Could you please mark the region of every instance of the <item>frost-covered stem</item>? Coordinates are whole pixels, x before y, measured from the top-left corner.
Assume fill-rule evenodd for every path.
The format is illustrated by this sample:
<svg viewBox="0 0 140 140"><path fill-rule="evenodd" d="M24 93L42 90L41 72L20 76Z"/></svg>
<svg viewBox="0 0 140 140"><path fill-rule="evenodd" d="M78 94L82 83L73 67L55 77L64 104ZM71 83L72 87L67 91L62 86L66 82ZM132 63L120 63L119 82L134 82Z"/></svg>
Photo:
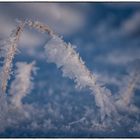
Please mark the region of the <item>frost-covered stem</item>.
<svg viewBox="0 0 140 140"><path fill-rule="evenodd" d="M5 93L7 85L7 82L10 78L11 70L12 66L12 62L15 54L16 54L17 48L17 46L19 39L24 27L24 23L22 21L20 24L16 29L17 30L14 30L9 39L8 46L9 44L8 50L7 50L4 62L4 65L2 69L1 78L1 82L2 80L1 84L1 88L3 93Z"/></svg>
<svg viewBox="0 0 140 140"><path fill-rule="evenodd" d="M30 93L33 87L32 79L33 81L33 79L31 75L33 71L34 74L37 74L35 73L36 71L35 62L33 61L32 63L28 64L24 62L16 63L17 69L15 73L16 73L15 79L12 83L10 90L11 100L10 100L12 104L16 106L17 107L21 107L22 105L22 99L29 93Z"/></svg>
<svg viewBox="0 0 140 140"><path fill-rule="evenodd" d="M55 34L53 30L52 29L51 30L49 26L38 21L36 21L26 20L25 23L29 26L40 31L44 33L46 32L47 33L51 36L54 34Z"/></svg>
<svg viewBox="0 0 140 140"><path fill-rule="evenodd" d="M67 125L70 126L71 126L71 125L79 123L84 121L85 120L87 119L84 117L82 117L82 118L76 121L71 122Z"/></svg>
<svg viewBox="0 0 140 140"><path fill-rule="evenodd" d="M95 81L97 81L95 76L88 70L81 58L80 59L78 52L77 54L71 45L72 44L67 44L59 37L55 35L53 35L51 39L47 43L45 47L45 51L46 57L48 62L51 62L56 64L58 68L61 68L63 72L63 76L68 77L74 80L78 87L82 88L87 87L92 91L92 93L95 97L96 104L101 110L101 119L103 120L105 116L106 115L110 116L112 112L116 112L115 106L113 104L109 98L110 98L111 94L105 87L100 87L100 85Z"/></svg>
<svg viewBox="0 0 140 140"><path fill-rule="evenodd" d="M115 111L116 110L114 106L109 98L110 94L109 89L107 92L107 88L99 86L96 81L96 77L88 70L81 58L80 58L78 52L77 54L71 45L72 44L66 44L59 36L54 33L52 29L49 28L49 26L43 24L37 21L34 22L29 20L27 20L19 26L16 31L11 42L10 48L9 46L5 59L5 61L3 69L2 78L2 89L4 93L7 85L7 81L10 76L12 61L16 52L17 48L17 43L19 39L19 37L22 31L25 24L29 26L42 32L46 32L49 36L50 34L51 39L47 44L45 47L45 51L48 61L55 63L58 67L59 68L61 67L63 72L63 76L68 77L74 80L78 87L82 88L87 87L90 89L95 97L96 105L101 108L102 119L106 116L104 115L109 115L110 117L111 112Z"/></svg>
<svg viewBox="0 0 140 140"><path fill-rule="evenodd" d="M96 77L87 69L79 55L80 54L77 54L71 46L70 44L67 44L61 40L61 38L53 32L53 30L49 28L49 26L43 24L37 21L34 22L29 20L25 22L27 23L26 24L42 32L47 32L52 38L53 39L57 39L58 43L57 41L56 44L54 44L55 47L53 48L52 49L50 45L46 50L46 52L48 60L53 59L53 57L56 57L56 60L51 60L51 61L56 63L58 67L63 67L63 75L75 80L75 83L76 81L78 87L89 87L90 90L91 88L92 94L94 94L97 106L99 106L101 110L102 118L101 116L102 120L108 113L109 116L110 112L114 110L115 112L115 108L111 102L108 98L107 95L103 95L102 89L101 88L96 82ZM108 109L107 111L106 105L113 109L110 111ZM53 56L50 56L51 51L54 52ZM59 58L57 58L57 56L61 58L60 62L59 63ZM75 67L74 69L68 67ZM61 45L58 44L60 43ZM62 53L60 52L63 51ZM57 47L58 46L60 47ZM113 107L110 107L111 106Z"/></svg>
<svg viewBox="0 0 140 140"><path fill-rule="evenodd" d="M140 78L139 72L140 71L136 70L135 71L133 74L132 79L129 80L131 81L129 81L125 91L124 92L122 96L122 100L123 100L126 106L129 105L133 96L135 87Z"/></svg>

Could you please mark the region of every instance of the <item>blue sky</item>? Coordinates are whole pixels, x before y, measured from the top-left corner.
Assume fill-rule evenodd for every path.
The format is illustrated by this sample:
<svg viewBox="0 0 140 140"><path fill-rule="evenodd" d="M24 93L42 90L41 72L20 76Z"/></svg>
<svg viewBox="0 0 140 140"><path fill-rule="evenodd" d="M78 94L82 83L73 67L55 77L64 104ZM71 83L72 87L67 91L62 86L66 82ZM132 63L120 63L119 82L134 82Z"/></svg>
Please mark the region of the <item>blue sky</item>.
<svg viewBox="0 0 140 140"><path fill-rule="evenodd" d="M56 67L55 63L47 63L47 59L44 52L44 47L50 39L47 34L43 34L33 29L26 27L21 36L18 47L20 51L15 57L13 65L14 69L16 62L23 61L30 63L35 59L38 68L37 73L33 80L34 88L22 101L24 110L17 111L13 109L13 113L6 114L6 118L5 123L1 125L0 132L0 136L9 137L28 137L32 136L37 137L113 137L136 137L140 136L140 115L139 111L140 105L139 71L140 61L140 3L0 3L0 41L7 39L17 24L16 19L25 20L25 19L36 20L48 25L58 34L63 37L63 39L66 43L70 43L75 46L74 49L80 56L91 73L95 74L98 80L99 85L103 86L112 92L112 101L115 102L117 98L120 98L124 95L126 99L129 81L133 80L133 74L137 69L139 78L132 91L131 100L129 106L120 105L122 106L118 109L120 120L117 125L115 118L111 117L101 122L100 117L99 109L96 105L94 96L90 92L89 88L81 89L75 88L75 84L73 80L67 78L62 76L62 71ZM13 75L9 83L8 82L7 96L9 96L8 92L11 84L15 77ZM22 111L28 112L28 115L22 116ZM12 119L12 123L8 123L8 119ZM134 105L138 111L135 113Z"/></svg>

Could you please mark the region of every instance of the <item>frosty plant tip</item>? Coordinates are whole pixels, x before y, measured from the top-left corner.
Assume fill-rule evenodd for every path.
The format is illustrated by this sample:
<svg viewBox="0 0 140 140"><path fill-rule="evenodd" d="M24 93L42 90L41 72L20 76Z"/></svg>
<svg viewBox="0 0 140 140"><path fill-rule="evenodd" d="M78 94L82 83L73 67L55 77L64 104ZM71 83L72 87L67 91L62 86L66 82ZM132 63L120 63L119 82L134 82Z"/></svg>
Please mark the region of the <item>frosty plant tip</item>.
<svg viewBox="0 0 140 140"><path fill-rule="evenodd" d="M87 87L93 95L95 97L96 107L97 105L100 109L101 119L103 121L106 116L110 117L114 113L116 117L118 115L117 110L115 105L112 100L112 95L110 91L110 90L105 87L101 86L97 83L96 76L90 72L83 61L79 55L74 49L74 48L70 43L68 44L63 41L49 26L37 21L26 20L24 21L20 21L18 26L17 27L12 33L2 49L5 51L5 55L3 55L4 59L3 68L2 66L0 77L1 75L1 91L2 93L6 93L7 84L11 74L12 74L12 65L14 57L18 49L18 44L21 33L22 33L25 26L28 26L39 31L43 33L47 33L51 38L50 39L47 43L44 48L47 61L47 62L56 64L59 69L60 67L63 73L63 76L73 79L76 84L76 86L80 88L84 88ZM21 98L26 95L26 93L30 91L31 82L29 78L26 82L24 79L24 75L22 74L23 70L28 70L24 73L27 77L29 76L30 77L31 69L32 67L33 69L34 64L18 63L17 66L18 70L16 70L16 76L15 80L11 85L10 93L12 94L12 103L16 103L14 104L19 107ZM26 86L21 87L21 86L15 88L14 84L18 82ZM17 93L22 95L17 95L16 91L22 91L21 92ZM24 67L19 67L22 66Z"/></svg>

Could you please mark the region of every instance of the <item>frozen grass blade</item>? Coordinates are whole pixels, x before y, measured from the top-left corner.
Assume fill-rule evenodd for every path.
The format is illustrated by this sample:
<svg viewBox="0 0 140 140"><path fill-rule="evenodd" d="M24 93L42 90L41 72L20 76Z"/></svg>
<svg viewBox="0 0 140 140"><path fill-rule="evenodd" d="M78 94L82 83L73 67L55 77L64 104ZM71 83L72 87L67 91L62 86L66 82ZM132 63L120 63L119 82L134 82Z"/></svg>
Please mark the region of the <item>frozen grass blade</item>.
<svg viewBox="0 0 140 140"><path fill-rule="evenodd" d="M104 87L100 87L100 85L96 83L96 78L88 69L80 57L78 53L74 50L72 45L70 43L68 44L63 41L58 35L56 35L52 29L50 29L48 25L45 25L40 22L36 21L27 20L24 22L20 22L20 24L13 33L10 37L9 45L5 58L4 65L2 71L2 92L5 93L7 85L7 82L10 78L11 71L12 65L12 61L17 50L17 45L21 34L25 25L29 26L40 31L44 33L44 32L48 34L51 38L49 42L46 44L45 48L45 52L47 56L48 62L51 62L56 63L59 69L61 67L63 72L63 76L69 77L69 78L74 80L76 84L77 87L81 88L88 87L92 92L92 93L95 97L96 104L100 109L101 114L101 118L102 120L107 116L105 115L110 116L112 112L116 112L115 106L113 104L110 99L111 95L110 91L108 90Z"/></svg>
<svg viewBox="0 0 140 140"><path fill-rule="evenodd" d="M127 107L130 103L133 96L135 87L140 78L139 76L139 72L137 71L135 71L132 78L129 82L125 92L122 97L123 100L126 106L127 104Z"/></svg>
<svg viewBox="0 0 140 140"><path fill-rule="evenodd" d="M73 48L71 44L67 44L59 37L55 35L53 35L51 39L47 43L45 47L45 51L46 57L48 62L55 63L59 69L60 67L63 73L63 76L68 77L71 79L73 79L75 82L77 87L82 88L88 87L92 92L92 93L95 97L96 105L100 108L101 114L101 120L103 120L107 114L107 116L110 116L112 112L113 113L116 114L116 109L114 105L111 101L110 96L111 98L111 92L104 87L100 87L99 83L98 85L97 82L96 77L89 71L82 60L79 55Z"/></svg>
<svg viewBox="0 0 140 140"><path fill-rule="evenodd" d="M16 63L17 69L15 73L16 74L15 79L12 83L10 90L11 100L12 104L16 106L17 107L21 107L22 105L22 99L29 93L30 93L33 88L33 86L32 79L33 81L32 73L35 74L36 74L36 72L35 61L31 62L33 63L28 64L25 62L20 62Z"/></svg>
<svg viewBox="0 0 140 140"><path fill-rule="evenodd" d="M8 48L6 52L4 63L1 74L1 85L2 93L5 93L6 91L7 83L10 78L11 71L12 67L12 62L16 53L18 49L17 50L17 46L19 39L24 27L24 23L22 21L20 24L13 32L9 38L8 43L7 41Z"/></svg>
<svg viewBox="0 0 140 140"><path fill-rule="evenodd" d="M54 34L55 34L53 30L52 29L51 30L49 26L38 21L36 21L26 20L25 23L29 26L33 28L38 30L43 33L46 33L51 36Z"/></svg>
<svg viewBox="0 0 140 140"><path fill-rule="evenodd" d="M26 20L26 24L31 27L36 29L44 33L44 32L49 33L47 34L51 36L51 40L48 42L47 43L45 47L45 51L48 62L51 62L56 63L59 69L61 67L63 72L63 76L69 77L69 78L74 80L77 86L77 87L81 88L88 87L92 92L95 97L96 104L99 108L100 106L101 116L102 121L104 119L106 115L109 116L110 116L112 112L115 112L115 114L117 113L116 109L114 105L111 101L110 99L111 95L110 91L108 90L104 87L103 88L98 85L96 81L96 77L92 74L91 73L84 64L84 63L81 58L80 59L78 52L77 54L69 42L69 44L66 44L59 36L54 33L52 29L50 29L48 25L45 25L40 22L36 21Z"/></svg>

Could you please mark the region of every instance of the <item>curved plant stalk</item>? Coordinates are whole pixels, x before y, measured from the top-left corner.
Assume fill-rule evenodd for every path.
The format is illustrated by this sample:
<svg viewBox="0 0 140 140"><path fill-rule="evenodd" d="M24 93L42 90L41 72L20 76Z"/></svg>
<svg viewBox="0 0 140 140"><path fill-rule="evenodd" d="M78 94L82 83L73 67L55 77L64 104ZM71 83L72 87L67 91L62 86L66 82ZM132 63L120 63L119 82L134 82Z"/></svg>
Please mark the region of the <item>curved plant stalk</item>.
<svg viewBox="0 0 140 140"><path fill-rule="evenodd" d="M12 62L15 55L18 49L17 50L17 46L21 33L23 32L24 24L25 26L24 22L20 22L19 26L16 29L16 31L15 29L9 38L8 42L6 43L8 43L8 47L5 58L4 63L2 70L1 77L1 85L2 93L5 93L6 92L7 82L10 78L11 70L12 66Z"/></svg>
<svg viewBox="0 0 140 140"><path fill-rule="evenodd" d="M36 21L27 20L24 22L20 22L20 24L14 32L10 38L10 46L7 51L2 72L2 90L4 94L7 86L7 82L10 77L12 64L12 61L17 50L17 44L19 40L19 38L22 32L25 25L29 26L40 31L44 33L45 32L51 37L50 41L46 44L45 48L45 52L47 56L48 62L50 61L51 62L56 63L57 66L62 68L63 74L64 76L69 77L69 78L74 80L78 87L81 88L87 87L91 90L93 95L95 96L95 99L96 105L100 108L101 116L102 121L104 119L106 115L110 116L112 112L116 112L115 106L114 105L111 101L110 99L111 95L110 91L105 88L106 87L101 87L97 82L96 78L88 69L85 65L78 53L77 54L70 43L68 44L66 43L57 35L55 33L52 29L50 29L48 25L45 25L40 22Z"/></svg>
<svg viewBox="0 0 140 140"><path fill-rule="evenodd" d="M129 81L125 91L124 92L123 97L122 95L122 100L123 100L126 106L128 106L130 103L134 93L134 88L135 90L136 85L140 78L138 70L135 70L135 72L133 74L132 80L131 78L130 81Z"/></svg>
<svg viewBox="0 0 140 140"><path fill-rule="evenodd" d="M123 85L121 90L118 96L116 101L115 102L116 107L117 109L120 113L127 112L131 114L131 115L134 114L140 114L140 110L136 105L132 104L132 100L134 96L135 92L135 88L136 88L138 83L140 79L139 69L132 69L134 70L130 72L132 73L128 76L130 77L128 77L124 80L128 82L126 84L125 86Z"/></svg>
<svg viewBox="0 0 140 140"><path fill-rule="evenodd" d="M117 113L117 112L114 105L110 99L111 95L110 91L105 88L106 87L101 87L97 82L96 77L95 75L91 73L85 65L78 53L74 50L71 44L67 44L59 37L55 35L52 36L52 37L47 43L45 47L45 51L46 57L48 62L56 64L59 69L60 67L63 73L63 76L73 79L76 84L77 87L82 88L88 87L91 91L95 98L96 105L100 108L101 116L101 120L104 120L105 116L111 116L112 113L116 115Z"/></svg>
<svg viewBox="0 0 140 140"><path fill-rule="evenodd" d="M51 36L55 34L54 32L49 26L38 21L36 21L26 20L25 23L29 26L33 28L38 30L43 33L47 32L47 34Z"/></svg>

